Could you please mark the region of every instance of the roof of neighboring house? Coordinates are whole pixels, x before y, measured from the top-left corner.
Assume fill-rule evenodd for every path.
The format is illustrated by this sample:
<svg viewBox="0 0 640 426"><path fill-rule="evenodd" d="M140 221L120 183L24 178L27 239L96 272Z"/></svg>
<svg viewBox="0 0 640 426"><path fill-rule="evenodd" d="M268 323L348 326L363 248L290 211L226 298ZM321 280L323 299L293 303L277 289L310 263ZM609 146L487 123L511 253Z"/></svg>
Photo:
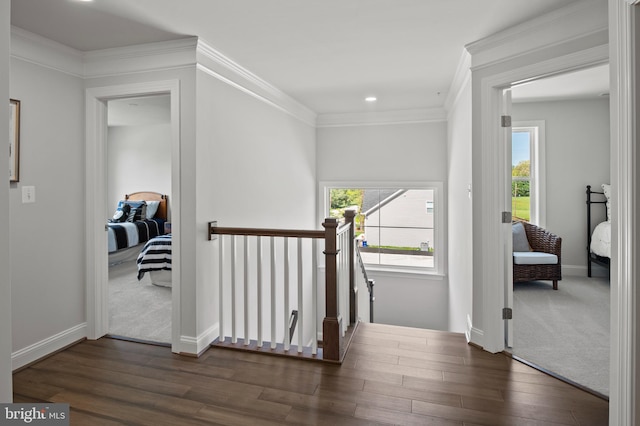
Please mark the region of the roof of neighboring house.
<svg viewBox="0 0 640 426"><path fill-rule="evenodd" d="M365 190L363 196L362 207L362 211L365 216L369 215L407 191L406 189L376 189L374 190Z"/></svg>

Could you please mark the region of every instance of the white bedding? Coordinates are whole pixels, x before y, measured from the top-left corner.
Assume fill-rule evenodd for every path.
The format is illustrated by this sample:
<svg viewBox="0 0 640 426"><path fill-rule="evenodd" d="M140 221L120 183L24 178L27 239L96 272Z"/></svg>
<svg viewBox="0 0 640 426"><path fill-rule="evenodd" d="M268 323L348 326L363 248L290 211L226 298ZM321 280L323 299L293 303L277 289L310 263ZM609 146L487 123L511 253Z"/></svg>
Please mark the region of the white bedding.
<svg viewBox="0 0 640 426"><path fill-rule="evenodd" d="M610 258L611 238L611 222L606 221L598 224L594 230L592 236L591 247L590 245L591 252L599 256Z"/></svg>

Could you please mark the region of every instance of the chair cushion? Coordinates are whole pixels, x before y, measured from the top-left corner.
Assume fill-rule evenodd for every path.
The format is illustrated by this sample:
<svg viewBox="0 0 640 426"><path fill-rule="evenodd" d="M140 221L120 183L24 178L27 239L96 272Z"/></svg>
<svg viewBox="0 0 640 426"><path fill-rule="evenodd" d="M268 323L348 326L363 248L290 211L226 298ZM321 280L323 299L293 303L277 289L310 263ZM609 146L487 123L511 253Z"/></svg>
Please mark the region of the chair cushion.
<svg viewBox="0 0 640 426"><path fill-rule="evenodd" d="M513 251L514 252L521 252L532 251L526 233L525 229L522 223L517 222L512 225Z"/></svg>
<svg viewBox="0 0 640 426"><path fill-rule="evenodd" d="M521 265L528 265L551 264L558 264L558 259L557 255L553 254L546 253L540 252L513 252L513 258L514 264Z"/></svg>

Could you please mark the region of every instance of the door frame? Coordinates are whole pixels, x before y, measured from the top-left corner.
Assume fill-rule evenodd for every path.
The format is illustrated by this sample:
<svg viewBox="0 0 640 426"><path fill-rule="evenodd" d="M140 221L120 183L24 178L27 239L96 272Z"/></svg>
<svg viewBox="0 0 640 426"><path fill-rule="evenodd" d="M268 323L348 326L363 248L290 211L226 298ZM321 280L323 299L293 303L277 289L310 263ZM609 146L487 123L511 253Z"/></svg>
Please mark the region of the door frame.
<svg viewBox="0 0 640 426"><path fill-rule="evenodd" d="M86 131L85 146L86 168L85 172L86 218L86 298L87 338L98 339L108 333L108 273L107 234L104 229L107 219L106 199L107 189L107 101L114 99L163 94L169 94L171 107L171 206L173 242L172 249L172 348L176 348L179 340L181 326L180 321L180 198L180 92L178 79L165 81L147 82L91 88L86 89L85 96Z"/></svg>
<svg viewBox="0 0 640 426"><path fill-rule="evenodd" d="M505 264L512 255L507 252L508 244L504 242L511 238L511 224L501 224L501 212L510 211L511 207L505 198L504 191L510 183L505 170L507 163L505 156L500 118L504 107L502 91L515 84L557 74L607 63L610 58L607 45L592 48L482 78L480 84L482 107L481 111L482 135L482 160L481 183L483 189L483 197L486 201L483 207L481 222L482 236L482 262L485 266L482 273L483 291L483 348L494 353L505 350L505 329L502 317L502 310L505 306L504 298L494 296L506 294Z"/></svg>

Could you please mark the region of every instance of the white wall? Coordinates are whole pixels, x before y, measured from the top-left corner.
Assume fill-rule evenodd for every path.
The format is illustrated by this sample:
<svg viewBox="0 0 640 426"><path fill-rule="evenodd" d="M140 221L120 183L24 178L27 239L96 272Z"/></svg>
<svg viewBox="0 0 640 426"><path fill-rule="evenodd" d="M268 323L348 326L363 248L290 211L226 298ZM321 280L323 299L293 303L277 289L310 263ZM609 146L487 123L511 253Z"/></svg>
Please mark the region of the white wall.
<svg viewBox="0 0 640 426"><path fill-rule="evenodd" d="M108 182L107 211L108 218L112 215L119 200L122 200L125 194L141 191L152 191L169 195L169 206L171 202L171 124L168 122L163 124L134 125L124 126L110 126L108 132L107 154L108 152L107 175Z"/></svg>
<svg viewBox="0 0 640 426"><path fill-rule="evenodd" d="M207 240L207 222L217 220L219 226L227 226L296 229L320 229L320 224L315 221L316 197L315 129L288 114L237 89L202 71L197 72L197 143L195 159L196 170L194 196L196 208L194 222L195 245L197 253L191 279L196 284L198 321L197 326L198 335L204 333L217 322L218 296L215 284L217 273L214 262L217 257L216 244ZM310 268L306 281L310 282Z"/></svg>
<svg viewBox="0 0 640 426"><path fill-rule="evenodd" d="M12 313L13 345L14 354L32 345L40 345L52 336L67 333L73 338L72 330L85 324L85 293L84 258L85 254L84 179L84 95L82 79L71 75L13 57L11 61L11 81L10 97L21 100L20 182L10 186ZM22 204L22 188L26 185L35 186L36 203Z"/></svg>
<svg viewBox="0 0 640 426"><path fill-rule="evenodd" d="M318 136L318 181L363 181L382 182L413 181L417 182L446 180L446 123L442 121L431 123L377 125L360 126L320 127L317 132Z"/></svg>
<svg viewBox="0 0 640 426"><path fill-rule="evenodd" d="M471 153L472 149L471 126L471 85L468 79L460 91L456 101L449 112L448 123L448 153L447 157L448 169L448 188L449 254L448 258L449 292L449 327L451 331L462 332L467 331L467 318L472 312L472 283L473 273L471 260L473 256L472 241L472 201L470 192L470 186L472 181L471 168Z"/></svg>
<svg viewBox="0 0 640 426"><path fill-rule="evenodd" d="M546 132L546 183L547 229L562 237L562 254L563 272L586 276L586 248L587 244L586 225L586 185L591 185L593 190L602 191L600 187L601 183L610 183L609 101L607 97L596 99L570 100L547 102L514 103L512 107L512 121L544 120ZM592 208L594 225L604 219L604 208Z"/></svg>
<svg viewBox="0 0 640 426"><path fill-rule="evenodd" d="M446 122L441 121L426 123L321 127L317 131L318 138L317 157L318 182L342 181L347 182L419 182L438 181L446 184L447 178L446 151ZM375 288L374 321L398 325L444 330L448 330L448 277L430 277L426 275L391 274L368 271L369 276L376 281Z"/></svg>
<svg viewBox="0 0 640 426"><path fill-rule="evenodd" d="M9 187L6 183L0 186L0 205L3 206L0 210L0 270L0 324L0 403L9 403L13 401L11 357L12 348L11 333L12 335L11 318L12 308L11 304L10 255L10 208ZM0 98L9 99L10 88L9 75L10 65L10 1L0 1ZM9 130L6 120L0 120L0 134L8 134ZM0 175L8 176L8 164L0 161ZM9 115L8 102L2 107L0 115L5 116Z"/></svg>

